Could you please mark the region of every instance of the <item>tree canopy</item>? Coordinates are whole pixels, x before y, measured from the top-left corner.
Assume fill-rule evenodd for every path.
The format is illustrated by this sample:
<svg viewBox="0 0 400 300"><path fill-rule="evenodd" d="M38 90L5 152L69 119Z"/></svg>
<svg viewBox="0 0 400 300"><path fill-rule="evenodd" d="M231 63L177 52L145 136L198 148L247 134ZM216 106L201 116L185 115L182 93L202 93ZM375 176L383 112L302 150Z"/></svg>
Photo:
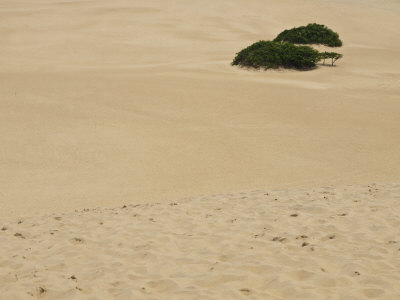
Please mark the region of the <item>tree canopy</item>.
<svg viewBox="0 0 400 300"><path fill-rule="evenodd" d="M338 47L342 46L342 42L339 37L338 33L333 31L326 26L321 24L311 23L306 26L302 26L283 31L273 40L276 42L290 42L296 44L320 44L325 45L331 47Z"/></svg>
<svg viewBox="0 0 400 300"><path fill-rule="evenodd" d="M335 62L339 59L343 57L343 55L338 53L332 52L322 52L318 55L320 55L320 60L323 60L323 64L325 64L325 60L327 59L331 59L331 65L333 66Z"/></svg>
<svg viewBox="0 0 400 300"><path fill-rule="evenodd" d="M232 65L239 65L245 67L262 68L266 69L283 67L284 68L292 68L301 70L314 68L320 59L320 53L316 50L308 46L299 46L289 43L284 43L269 41L259 41L240 51L233 60Z"/></svg>

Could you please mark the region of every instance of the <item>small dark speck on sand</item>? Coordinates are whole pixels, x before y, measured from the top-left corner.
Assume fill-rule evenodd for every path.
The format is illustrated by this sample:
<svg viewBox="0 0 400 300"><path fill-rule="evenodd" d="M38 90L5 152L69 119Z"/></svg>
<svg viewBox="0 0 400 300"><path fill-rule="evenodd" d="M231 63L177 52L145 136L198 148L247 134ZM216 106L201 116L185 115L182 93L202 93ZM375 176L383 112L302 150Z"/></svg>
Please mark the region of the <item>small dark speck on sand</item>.
<svg viewBox="0 0 400 300"><path fill-rule="evenodd" d="M278 237L275 237L271 240L273 241L277 241L282 242L286 240L286 238L277 236Z"/></svg>
<svg viewBox="0 0 400 300"><path fill-rule="evenodd" d="M84 239L75 237L76 238L72 238L70 241L75 244L81 244L85 243L85 240Z"/></svg>
<svg viewBox="0 0 400 300"><path fill-rule="evenodd" d="M296 213L294 214L289 215L292 217L297 217L299 215Z"/></svg>
<svg viewBox="0 0 400 300"><path fill-rule="evenodd" d="M251 291L249 290L251 289L243 288L239 290L241 291L239 292L241 292L247 295L250 294Z"/></svg>

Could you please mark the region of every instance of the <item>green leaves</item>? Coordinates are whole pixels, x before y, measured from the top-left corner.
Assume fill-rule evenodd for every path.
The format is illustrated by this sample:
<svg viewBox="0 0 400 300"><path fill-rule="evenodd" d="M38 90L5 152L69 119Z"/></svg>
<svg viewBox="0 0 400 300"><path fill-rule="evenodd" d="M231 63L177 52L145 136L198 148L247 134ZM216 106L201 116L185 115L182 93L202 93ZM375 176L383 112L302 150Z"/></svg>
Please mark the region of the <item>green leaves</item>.
<svg viewBox="0 0 400 300"><path fill-rule="evenodd" d="M274 68L292 68L300 70L313 69L318 61L323 60L323 65L327 59L331 59L332 67L338 59L342 58L341 54L333 52L320 52L308 46L300 46L294 44L321 44L333 47L337 47L342 46L342 42L339 38L339 35L324 25L314 23L288 30L285 30L276 37L274 41L260 41L253 44L239 52L233 60L232 65L238 65L246 67L261 68L267 69Z"/></svg>
<svg viewBox="0 0 400 300"><path fill-rule="evenodd" d="M314 23L304 26L293 28L289 30L285 30L278 35L273 41L280 42L290 42L296 44L320 44L325 45L331 47L338 47L342 46L342 42L339 38L339 35L324 25Z"/></svg>
<svg viewBox="0 0 400 300"><path fill-rule="evenodd" d="M267 69L283 67L286 68L293 68L301 70L313 68L320 59L320 53L316 50L308 46L299 46L289 43L281 43L269 41L259 41L246 48L239 52L233 61L231 65L238 65L246 67L261 68Z"/></svg>
<svg viewBox="0 0 400 300"><path fill-rule="evenodd" d="M319 60L323 60L324 65L326 59L331 59L331 62L332 66L333 66L335 62L339 59L343 57L343 55L338 53L332 52L323 52L319 53Z"/></svg>
<svg viewBox="0 0 400 300"><path fill-rule="evenodd" d="M323 60L324 65L326 59L331 59L332 67L338 59L343 58L342 54L331 52L320 52L308 46L300 46L284 42L283 43L270 41L259 41L240 51L233 60L232 65L237 65L245 67L250 67L258 69L261 68L267 69L274 68L292 68L300 70L305 70L314 68L317 62Z"/></svg>

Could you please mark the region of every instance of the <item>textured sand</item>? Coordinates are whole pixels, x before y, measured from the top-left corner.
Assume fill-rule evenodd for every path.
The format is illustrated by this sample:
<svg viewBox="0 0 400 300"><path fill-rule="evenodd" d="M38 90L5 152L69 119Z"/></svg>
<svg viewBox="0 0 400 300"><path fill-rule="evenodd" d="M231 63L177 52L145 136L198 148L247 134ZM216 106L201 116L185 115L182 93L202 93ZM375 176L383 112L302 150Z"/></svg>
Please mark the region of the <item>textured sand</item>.
<svg viewBox="0 0 400 300"><path fill-rule="evenodd" d="M32 217L3 225L0 235L0 299L133 299L361 299L400 299L400 205L400 184L366 186L348 186L268 191L262 190L181 200L168 203L150 203L111 209L94 209L71 213Z"/></svg>
<svg viewBox="0 0 400 300"><path fill-rule="evenodd" d="M259 0L250 1L204 0L157 0L151 1L125 0L67 1L45 0L2 0L0 4L0 169L0 216L10 219L35 212L65 211L99 206L116 207L127 201L164 201L168 199L263 188L310 187L315 186L377 182L396 182L400 176L400 34L400 2L392 0L379 1ZM341 34L345 46L337 51L345 55L336 68L323 67L310 72L278 71L254 72L233 68L229 64L237 51L259 39L271 39L283 29L315 21L326 24Z"/></svg>
<svg viewBox="0 0 400 300"><path fill-rule="evenodd" d="M41 298L54 299L400 299L400 209L400 59L400 2L395 0L251 0L202 0L94 0L0 0L0 300ZM324 23L340 33L345 45L336 51L345 55L335 68L321 67L310 72L280 71L257 72L231 67L230 63L237 51L260 39L271 39L283 29L311 22ZM380 181L381 185L364 185Z"/></svg>

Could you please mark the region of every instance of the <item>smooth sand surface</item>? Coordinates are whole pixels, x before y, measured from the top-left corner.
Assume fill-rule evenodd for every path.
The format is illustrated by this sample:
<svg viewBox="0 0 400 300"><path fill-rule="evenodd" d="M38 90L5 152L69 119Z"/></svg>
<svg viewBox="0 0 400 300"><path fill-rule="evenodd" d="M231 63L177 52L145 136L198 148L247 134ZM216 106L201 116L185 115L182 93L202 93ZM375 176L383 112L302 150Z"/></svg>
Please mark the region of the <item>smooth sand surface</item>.
<svg viewBox="0 0 400 300"><path fill-rule="evenodd" d="M400 184L363 186L324 187L312 189L262 190L181 200L176 202L133 205L112 209L98 209L28 218L0 226L0 299L240 299L393 299L400 299L400 205Z"/></svg>
<svg viewBox="0 0 400 300"><path fill-rule="evenodd" d="M166 201L170 199L262 188L308 187L326 185L378 182L396 182L400 176L400 34L400 3L396 1L333 1L303 0L275 1L176 0L166 1L2 0L0 4L0 164L0 216L4 218L101 206L114 207L126 202ZM336 68L322 67L310 72L282 71L254 72L229 66L234 54L256 40L274 38L281 30L309 22L322 22L340 33L345 46L337 50L345 55Z"/></svg>

